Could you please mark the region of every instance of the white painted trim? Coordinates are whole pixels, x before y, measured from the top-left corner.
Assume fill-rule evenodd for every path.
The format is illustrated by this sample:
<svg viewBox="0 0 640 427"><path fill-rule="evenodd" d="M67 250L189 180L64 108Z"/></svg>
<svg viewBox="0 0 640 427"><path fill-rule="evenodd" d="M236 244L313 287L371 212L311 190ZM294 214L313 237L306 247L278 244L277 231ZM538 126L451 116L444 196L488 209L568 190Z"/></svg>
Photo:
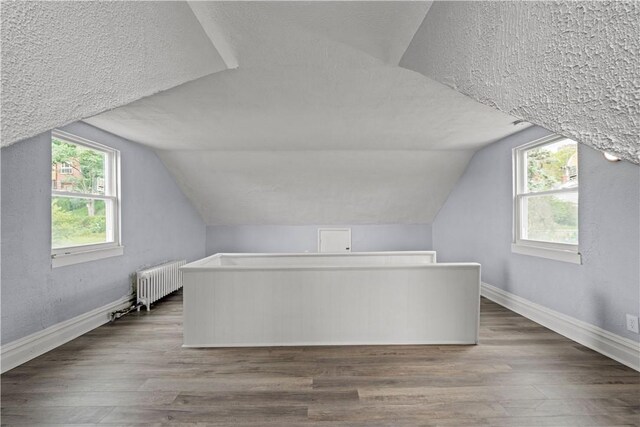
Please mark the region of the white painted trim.
<svg viewBox="0 0 640 427"><path fill-rule="evenodd" d="M62 130L58 129L53 129L51 132L51 136L56 138L61 139L74 144L78 144L83 145L102 152L108 154L119 151L111 147L103 144L101 144L96 142Z"/></svg>
<svg viewBox="0 0 640 427"><path fill-rule="evenodd" d="M45 329L2 346L1 351L1 372L3 373L47 352L92 330L110 321L110 313L131 306L131 297L127 296L118 300Z"/></svg>
<svg viewBox="0 0 640 427"><path fill-rule="evenodd" d="M249 257L254 257L258 256L267 258L271 257L275 258L280 257L298 257L302 258L307 257L324 257L343 256L347 255L350 257L392 255L428 255L433 257L435 264L436 251L372 251L368 252L333 253L311 253L289 252L265 253L257 253L243 252L239 253L225 252L217 253L199 261L202 261L220 256L226 256L238 258Z"/></svg>
<svg viewBox="0 0 640 427"><path fill-rule="evenodd" d="M107 235L113 235L110 242L86 245L79 245L60 248L52 248L52 268L60 267L115 256L122 255L121 210L121 158L120 151L116 149L75 135L55 128L51 133L51 138L57 138L73 144L87 147L105 153L105 171L110 172L104 176L110 178L105 183L105 195L96 195L88 193L79 193L56 190L52 189L51 193L52 197L58 196L63 197L77 197L92 198L111 201L111 209L107 209ZM55 259L65 257L65 260Z"/></svg>
<svg viewBox="0 0 640 427"><path fill-rule="evenodd" d="M100 259L123 255L124 250L124 246L114 246L112 247L102 248L88 251L74 252L63 254L56 254L52 255L52 268L56 268L81 263L98 260Z"/></svg>
<svg viewBox="0 0 640 427"><path fill-rule="evenodd" d="M420 340L409 340L408 341L380 342L327 341L317 342L314 341L284 342L271 343L267 342L236 343L208 344L197 345L189 344L183 344L181 348L219 348L242 347L298 347L303 346L307 347L324 346L373 346L418 345L464 345L469 346L478 344L477 342L471 343L467 341L457 340L446 341Z"/></svg>
<svg viewBox="0 0 640 427"><path fill-rule="evenodd" d="M481 286L481 295L486 298L515 312L545 327L627 366L640 372L640 343L620 336L598 327L566 315L530 301L483 282Z"/></svg>
<svg viewBox="0 0 640 427"><path fill-rule="evenodd" d="M579 195L579 185L575 187L533 192L525 192L526 173L527 169L524 159L524 153L531 149L564 140L573 140L558 134L551 134L512 149L512 197L513 201L512 218L512 253L541 257L560 261L581 264L581 260L577 244L568 244L553 242L545 242L526 239L521 237L523 220L522 201L527 197L574 192ZM578 152L580 145L576 143Z"/></svg>
<svg viewBox="0 0 640 427"><path fill-rule="evenodd" d="M407 268L416 269L423 268L428 265L432 268L447 268L451 266L480 266L476 263L437 263L435 251L399 251L395 252L316 253L218 253L210 256L187 264L181 267L180 271L245 270L330 270L381 269L402 269ZM419 255L432 258L430 263L401 264L343 265L320 264L314 265L297 264L249 265L222 265L221 258L235 258L240 259L250 257L258 257L276 259L286 257L302 259L307 258L333 258L338 257L354 258L370 256L402 256L405 255Z"/></svg>
<svg viewBox="0 0 640 427"><path fill-rule="evenodd" d="M581 259L581 254L578 252L569 251L537 246L512 243L511 248L511 252L519 254L540 257L553 260L577 264L582 264Z"/></svg>

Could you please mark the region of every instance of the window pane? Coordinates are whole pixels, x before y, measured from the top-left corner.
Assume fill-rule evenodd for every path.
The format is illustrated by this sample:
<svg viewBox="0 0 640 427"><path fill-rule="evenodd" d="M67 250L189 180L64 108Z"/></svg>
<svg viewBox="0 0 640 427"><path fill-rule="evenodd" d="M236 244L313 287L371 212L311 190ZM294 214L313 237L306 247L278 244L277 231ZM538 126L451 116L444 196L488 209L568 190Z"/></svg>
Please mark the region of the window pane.
<svg viewBox="0 0 640 427"><path fill-rule="evenodd" d="M578 191L551 195L529 196L523 198L522 238L528 240L578 245Z"/></svg>
<svg viewBox="0 0 640 427"><path fill-rule="evenodd" d="M529 192L545 191L563 188L572 188L578 186L578 164L577 143L569 139L563 139L555 142L525 151L524 156L525 163L527 167L527 173L524 191Z"/></svg>
<svg viewBox="0 0 640 427"><path fill-rule="evenodd" d="M70 143L54 137L52 139L52 189L62 191L77 192L100 195L105 195L105 189L106 153L83 146Z"/></svg>
<svg viewBox="0 0 640 427"><path fill-rule="evenodd" d="M113 241L111 229L107 223L107 218L111 216L109 210L111 202L102 200L83 198L52 197L52 247L55 248L104 243Z"/></svg>

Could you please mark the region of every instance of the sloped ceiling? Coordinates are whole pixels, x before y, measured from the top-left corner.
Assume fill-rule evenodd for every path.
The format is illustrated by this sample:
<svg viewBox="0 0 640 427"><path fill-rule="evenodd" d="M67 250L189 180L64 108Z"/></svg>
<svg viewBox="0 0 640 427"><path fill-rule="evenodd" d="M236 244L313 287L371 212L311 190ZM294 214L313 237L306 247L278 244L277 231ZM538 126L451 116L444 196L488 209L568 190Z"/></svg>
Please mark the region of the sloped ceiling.
<svg viewBox="0 0 640 427"><path fill-rule="evenodd" d="M208 224L324 224L414 223L431 222L476 149L520 129L512 124L514 118L476 102L431 79L397 65L428 10L431 2L205 2L191 4L194 14L223 54L226 64L237 63L238 68L213 74L87 119L90 124L155 148Z"/></svg>
<svg viewBox="0 0 640 427"><path fill-rule="evenodd" d="M636 164L640 163L640 1L597 2L577 1L529 2L495 1L487 2L465 1L439 1L434 4L416 34L401 62L402 66L419 72L483 103L599 149L613 152Z"/></svg>
<svg viewBox="0 0 640 427"><path fill-rule="evenodd" d="M48 130L130 102L214 72L228 68L203 30L187 4L182 2L119 2L65 1L61 2L29 1L7 2L3 1L1 7L2 78L1 145L4 146Z"/></svg>
<svg viewBox="0 0 640 427"><path fill-rule="evenodd" d="M376 150L320 151L227 151L207 152L191 151L161 151L160 155L184 187L208 225L260 224L289 225L350 223L353 218L357 224L389 223L394 224L411 224L428 222L437 212L472 155L472 151L380 151Z"/></svg>

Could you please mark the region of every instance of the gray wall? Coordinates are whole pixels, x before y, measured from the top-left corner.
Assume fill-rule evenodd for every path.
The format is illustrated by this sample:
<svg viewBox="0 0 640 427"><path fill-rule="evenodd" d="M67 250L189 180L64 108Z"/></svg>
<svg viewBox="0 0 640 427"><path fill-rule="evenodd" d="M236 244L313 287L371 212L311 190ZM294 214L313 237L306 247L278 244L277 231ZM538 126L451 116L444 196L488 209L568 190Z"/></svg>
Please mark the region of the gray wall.
<svg viewBox="0 0 640 427"><path fill-rule="evenodd" d="M585 145L579 146L580 177L579 236L583 265L579 265L512 253L510 248L512 236L512 148L547 135L548 131L538 127L533 127L499 141L477 152L433 223L433 242L440 261L476 261L482 264L483 281L531 301L628 338L638 341L639 335L626 331L625 313L640 314L640 167L627 162L612 163L605 160L601 153Z"/></svg>
<svg viewBox="0 0 640 427"><path fill-rule="evenodd" d="M428 250L432 249L431 238L431 224L403 225L351 225L329 226L207 226L207 254L211 255L219 252L258 252L262 253L279 252L317 252L317 229L323 227L350 227L352 234L352 251L360 252L367 251L420 250Z"/></svg>
<svg viewBox="0 0 640 427"><path fill-rule="evenodd" d="M50 259L51 229L50 222L51 152L50 131L2 149L1 158L2 205L1 210L1 281L2 343L7 343L114 301L130 293L131 289L130 275L142 267L177 258L197 259L205 254L205 226L199 215L179 189L162 163L153 151L82 123L76 123L62 128L72 133L121 150L122 172L122 242L125 248L122 256L52 269Z"/></svg>

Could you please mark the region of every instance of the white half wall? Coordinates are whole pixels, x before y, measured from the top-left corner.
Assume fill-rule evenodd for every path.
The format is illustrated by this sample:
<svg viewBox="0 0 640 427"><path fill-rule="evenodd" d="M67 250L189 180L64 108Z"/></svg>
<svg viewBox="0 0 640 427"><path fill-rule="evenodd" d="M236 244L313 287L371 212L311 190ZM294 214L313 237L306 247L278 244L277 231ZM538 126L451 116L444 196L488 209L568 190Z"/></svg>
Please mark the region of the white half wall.
<svg viewBox="0 0 640 427"><path fill-rule="evenodd" d="M310 253L317 252L317 246L318 228L351 228L352 244L352 252L426 250L431 250L431 224L389 224L385 225L345 225L261 226L207 226L206 251L208 256L217 253L241 252L264 253L291 252Z"/></svg>

